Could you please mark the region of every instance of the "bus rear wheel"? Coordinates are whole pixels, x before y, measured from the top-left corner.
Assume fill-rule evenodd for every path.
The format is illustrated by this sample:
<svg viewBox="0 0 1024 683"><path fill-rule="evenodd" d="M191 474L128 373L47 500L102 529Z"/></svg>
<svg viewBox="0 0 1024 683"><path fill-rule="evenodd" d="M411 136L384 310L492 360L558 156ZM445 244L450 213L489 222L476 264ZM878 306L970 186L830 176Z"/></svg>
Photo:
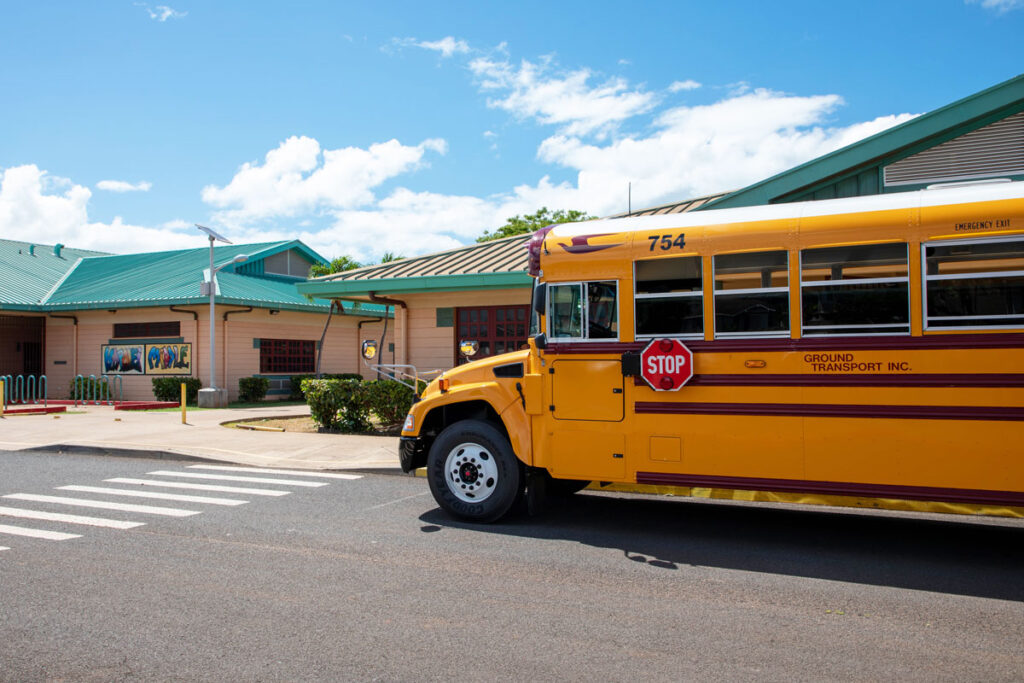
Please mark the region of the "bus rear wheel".
<svg viewBox="0 0 1024 683"><path fill-rule="evenodd" d="M522 490L522 469L506 437L490 423L477 420L465 420L453 424L443 430L434 441L429 452L427 466L428 483L435 500L447 513L464 520L480 522L493 522L507 513Z"/></svg>

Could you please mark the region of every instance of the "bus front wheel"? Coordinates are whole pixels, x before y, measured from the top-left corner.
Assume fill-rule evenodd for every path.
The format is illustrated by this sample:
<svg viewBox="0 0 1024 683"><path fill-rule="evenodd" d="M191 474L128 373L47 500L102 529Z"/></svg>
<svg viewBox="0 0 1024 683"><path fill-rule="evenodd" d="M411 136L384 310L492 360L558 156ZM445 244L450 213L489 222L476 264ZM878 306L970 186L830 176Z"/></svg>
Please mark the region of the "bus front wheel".
<svg viewBox="0 0 1024 683"><path fill-rule="evenodd" d="M439 505L451 515L469 521L492 522L506 514L521 491L522 475L521 467L506 437L490 423L476 420L464 420L451 425L442 431L431 446L427 464L427 477L432 494Z"/></svg>

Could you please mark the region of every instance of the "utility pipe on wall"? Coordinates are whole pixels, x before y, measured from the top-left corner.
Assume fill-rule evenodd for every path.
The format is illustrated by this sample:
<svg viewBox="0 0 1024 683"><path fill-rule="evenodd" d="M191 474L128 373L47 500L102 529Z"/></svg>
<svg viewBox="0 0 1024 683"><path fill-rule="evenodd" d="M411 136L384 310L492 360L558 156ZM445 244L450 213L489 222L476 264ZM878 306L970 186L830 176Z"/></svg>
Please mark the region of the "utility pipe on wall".
<svg viewBox="0 0 1024 683"><path fill-rule="evenodd" d="M229 315L239 313L247 313L253 310L253 306L249 306L244 309L239 309L223 312L223 329L222 340L224 352L223 361L223 388L227 389L230 394L230 387L227 386L228 382L228 326L227 324Z"/></svg>
<svg viewBox="0 0 1024 683"><path fill-rule="evenodd" d="M371 302L385 305L396 306L396 311L395 320L397 325L399 317L397 307L403 308L402 320L401 339L402 357L399 363L406 364L409 362L408 345L408 308L407 303L401 300L385 297L378 297L375 292L369 292L368 297ZM395 334L396 342L399 340L399 335ZM380 352L383 353L383 348Z"/></svg>

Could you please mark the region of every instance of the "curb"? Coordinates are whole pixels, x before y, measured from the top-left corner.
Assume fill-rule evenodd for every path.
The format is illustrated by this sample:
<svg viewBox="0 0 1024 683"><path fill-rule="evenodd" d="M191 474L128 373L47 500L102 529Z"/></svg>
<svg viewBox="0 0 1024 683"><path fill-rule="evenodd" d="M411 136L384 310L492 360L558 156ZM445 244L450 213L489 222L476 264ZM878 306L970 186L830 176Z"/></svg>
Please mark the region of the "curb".
<svg viewBox="0 0 1024 683"><path fill-rule="evenodd" d="M223 462L214 459L168 451L103 447L99 446L87 446L67 444L53 444L44 446L35 446L9 452L30 453L34 452L63 454L139 458L208 462Z"/></svg>

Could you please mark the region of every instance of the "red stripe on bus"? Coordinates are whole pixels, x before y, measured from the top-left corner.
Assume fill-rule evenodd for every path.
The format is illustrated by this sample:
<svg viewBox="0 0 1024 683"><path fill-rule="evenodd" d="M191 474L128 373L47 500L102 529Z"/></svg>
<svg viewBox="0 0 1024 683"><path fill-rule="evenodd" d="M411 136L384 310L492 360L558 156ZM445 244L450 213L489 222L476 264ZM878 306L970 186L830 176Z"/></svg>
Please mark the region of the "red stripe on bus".
<svg viewBox="0 0 1024 683"><path fill-rule="evenodd" d="M644 472L637 472L637 483L643 484L767 491L808 493L879 498L886 498L1019 506L1024 506L1024 493L1015 491L1003 491L892 485L801 480L755 478Z"/></svg>
<svg viewBox="0 0 1024 683"><path fill-rule="evenodd" d="M782 339L720 339L711 341L697 340L680 340L692 351L700 353L733 352L779 352L897 350L928 350L1024 348L1024 333L994 333L990 334L969 334L932 335L920 337L894 336ZM562 343L549 341L544 353L555 354L618 354L642 350L647 342L580 342Z"/></svg>
<svg viewBox="0 0 1024 683"><path fill-rule="evenodd" d="M859 418L917 419L1000 421L1024 421L1024 407L983 406L951 406L800 404L737 403L639 402L635 402L634 409L637 414L686 414L805 417Z"/></svg>
<svg viewBox="0 0 1024 683"><path fill-rule="evenodd" d="M958 388L978 387L989 388L1015 388L1024 387L1024 373L1005 373L975 374L962 373L932 374L860 374L844 375L784 374L751 374L697 374L689 381L688 386L752 386L825 387L889 387ZM638 386L648 386L640 377L634 377L634 384Z"/></svg>

